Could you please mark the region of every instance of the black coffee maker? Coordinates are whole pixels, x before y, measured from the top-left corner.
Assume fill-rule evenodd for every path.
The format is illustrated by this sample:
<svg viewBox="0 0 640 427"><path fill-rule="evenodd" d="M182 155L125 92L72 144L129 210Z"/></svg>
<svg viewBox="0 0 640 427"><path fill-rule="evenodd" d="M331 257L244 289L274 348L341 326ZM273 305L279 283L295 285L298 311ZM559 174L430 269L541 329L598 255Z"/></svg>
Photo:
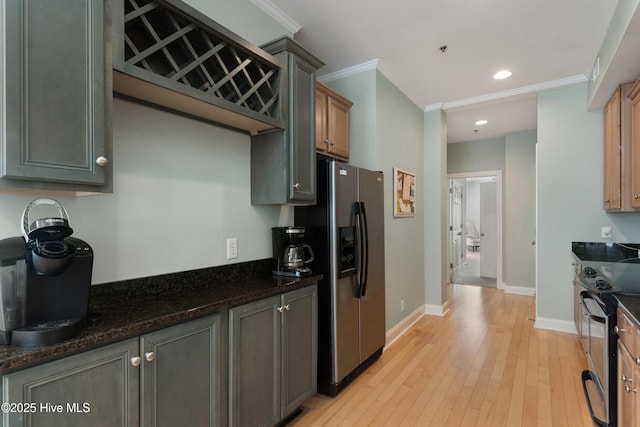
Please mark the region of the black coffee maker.
<svg viewBox="0 0 640 427"><path fill-rule="evenodd" d="M311 274L311 269L306 266L315 259L312 248L307 244L304 243L305 227L288 226L286 227L272 227L273 256L276 260L276 266L272 274L283 276L300 277Z"/></svg>
<svg viewBox="0 0 640 427"><path fill-rule="evenodd" d="M29 203L24 210L22 220L23 237L12 237L0 240L0 306L2 310L0 320L0 343L23 347L33 347L53 344L76 336L86 325L92 271L93 249L84 241L69 236L74 232L69 225L69 215L59 202L46 198L40 198ZM31 209L40 205L49 205L57 209L60 216L39 219L30 223L29 217Z"/></svg>

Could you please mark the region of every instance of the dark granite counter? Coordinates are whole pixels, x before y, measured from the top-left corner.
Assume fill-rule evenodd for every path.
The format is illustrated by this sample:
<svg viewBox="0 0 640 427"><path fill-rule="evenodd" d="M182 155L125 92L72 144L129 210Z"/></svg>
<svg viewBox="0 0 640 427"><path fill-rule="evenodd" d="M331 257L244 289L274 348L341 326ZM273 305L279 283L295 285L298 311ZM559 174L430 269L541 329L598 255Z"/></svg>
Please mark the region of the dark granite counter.
<svg viewBox="0 0 640 427"><path fill-rule="evenodd" d="M0 374L34 365L136 336L175 324L211 314L223 309L279 294L315 283L321 279L321 274L300 278L276 277L271 274L271 259L263 260L117 282L92 286L90 296L90 316L93 320L81 334L75 338L51 346L32 348L22 348L11 346L0 346Z"/></svg>
<svg viewBox="0 0 640 427"><path fill-rule="evenodd" d="M572 242L572 252L578 260L580 267L592 267L597 274L591 280L601 279L610 284L612 288L608 292L622 293L640 295L640 244L634 243L613 243L591 242Z"/></svg>

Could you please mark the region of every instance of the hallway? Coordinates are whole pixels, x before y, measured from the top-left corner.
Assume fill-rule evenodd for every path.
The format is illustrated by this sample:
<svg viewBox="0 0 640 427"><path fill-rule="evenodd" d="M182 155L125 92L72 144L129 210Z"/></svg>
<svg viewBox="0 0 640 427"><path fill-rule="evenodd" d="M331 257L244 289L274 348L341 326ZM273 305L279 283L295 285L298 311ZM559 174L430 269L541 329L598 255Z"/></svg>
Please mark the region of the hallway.
<svg viewBox="0 0 640 427"><path fill-rule="evenodd" d="M306 411L295 423L296 427L311 426L502 426L542 426L547 427L592 426L580 383L580 373L588 366L576 335L537 329L533 327L535 312L535 298L504 293L494 288L454 285L454 295L450 313L443 317L425 316L397 341L366 371L335 399L317 395L305 402Z"/></svg>

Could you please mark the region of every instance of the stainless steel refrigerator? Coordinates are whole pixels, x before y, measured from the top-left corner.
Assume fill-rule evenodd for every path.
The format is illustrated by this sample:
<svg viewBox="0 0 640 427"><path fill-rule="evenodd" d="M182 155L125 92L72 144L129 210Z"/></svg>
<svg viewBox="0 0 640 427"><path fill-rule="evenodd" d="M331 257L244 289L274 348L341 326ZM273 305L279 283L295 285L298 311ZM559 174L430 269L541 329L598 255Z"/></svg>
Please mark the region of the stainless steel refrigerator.
<svg viewBox="0 0 640 427"><path fill-rule="evenodd" d="M385 344L385 283L384 250L384 184L383 173L359 168L332 160L318 160L317 171L317 206L295 207L295 225L305 226L305 239L315 252L316 258L310 269L315 273L321 273L325 276L319 284L318 355L318 392L335 397L341 389L379 357Z"/></svg>

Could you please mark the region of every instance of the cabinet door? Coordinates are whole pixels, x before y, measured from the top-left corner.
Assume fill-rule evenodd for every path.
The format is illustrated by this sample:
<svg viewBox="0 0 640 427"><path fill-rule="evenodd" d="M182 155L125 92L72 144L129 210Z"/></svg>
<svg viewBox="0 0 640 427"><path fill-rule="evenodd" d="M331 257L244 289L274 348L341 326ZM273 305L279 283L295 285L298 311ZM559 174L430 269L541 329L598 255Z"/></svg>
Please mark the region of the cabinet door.
<svg viewBox="0 0 640 427"><path fill-rule="evenodd" d="M138 339L132 339L9 374L3 377L3 403L35 403L35 412L3 412L3 425L12 427L27 426L33 427L54 426L76 427L95 426L137 426L139 422L139 369L131 365L130 359L138 354Z"/></svg>
<svg viewBox="0 0 640 427"><path fill-rule="evenodd" d="M290 192L290 199L297 201L316 201L316 181L315 133L315 68L295 55L289 54L289 93L290 99L289 108L289 148L291 155L291 160L289 164L291 181Z"/></svg>
<svg viewBox="0 0 640 427"><path fill-rule="evenodd" d="M632 170L631 195L631 206L634 208L640 208L640 82L637 82L633 87L629 96L631 101L631 166Z"/></svg>
<svg viewBox="0 0 640 427"><path fill-rule="evenodd" d="M229 347L229 425L234 426L242 426L251 427L272 425L280 419L280 314L277 310L280 306L280 297L278 296L232 308L229 315L230 328Z"/></svg>
<svg viewBox="0 0 640 427"><path fill-rule="evenodd" d="M316 92L315 96L316 102L316 151L323 153L327 151L328 146L327 123L327 106L328 98L326 94L322 92L322 90L318 88L318 84L316 84Z"/></svg>
<svg viewBox="0 0 640 427"><path fill-rule="evenodd" d="M283 296L283 306L287 308L283 313L282 318L282 389L283 417L288 416L310 397L316 393L317 387L317 288L315 285L288 293Z"/></svg>
<svg viewBox="0 0 640 427"><path fill-rule="evenodd" d="M327 104L327 109L328 135L329 145L328 150L331 155L345 159L349 159L349 113L350 105L345 104L334 98L329 97Z"/></svg>
<svg viewBox="0 0 640 427"><path fill-rule="evenodd" d="M220 416L221 402L220 315L213 315L141 336L142 359L141 426L222 426Z"/></svg>
<svg viewBox="0 0 640 427"><path fill-rule="evenodd" d="M0 178L8 178L102 185L105 181L105 169L95 163L98 156L105 156L106 109L105 102L105 49L103 0L66 0L62 8L60 3L47 0L3 1L4 11L0 8L0 31L4 31L6 46L5 54L0 63L6 70L5 98L6 120L0 141L3 150L0 154ZM0 98L3 90L0 86Z"/></svg>
<svg viewBox="0 0 640 427"><path fill-rule="evenodd" d="M638 384L636 378L634 378L634 365L633 360L626 347L619 340L617 345L618 351L618 398L618 425L623 426L630 426L637 425L634 421L637 409L636 405Z"/></svg>
<svg viewBox="0 0 640 427"><path fill-rule="evenodd" d="M621 91L619 87L614 95L608 103L604 113L604 175L603 204L605 210L617 210L621 209L621 125Z"/></svg>

